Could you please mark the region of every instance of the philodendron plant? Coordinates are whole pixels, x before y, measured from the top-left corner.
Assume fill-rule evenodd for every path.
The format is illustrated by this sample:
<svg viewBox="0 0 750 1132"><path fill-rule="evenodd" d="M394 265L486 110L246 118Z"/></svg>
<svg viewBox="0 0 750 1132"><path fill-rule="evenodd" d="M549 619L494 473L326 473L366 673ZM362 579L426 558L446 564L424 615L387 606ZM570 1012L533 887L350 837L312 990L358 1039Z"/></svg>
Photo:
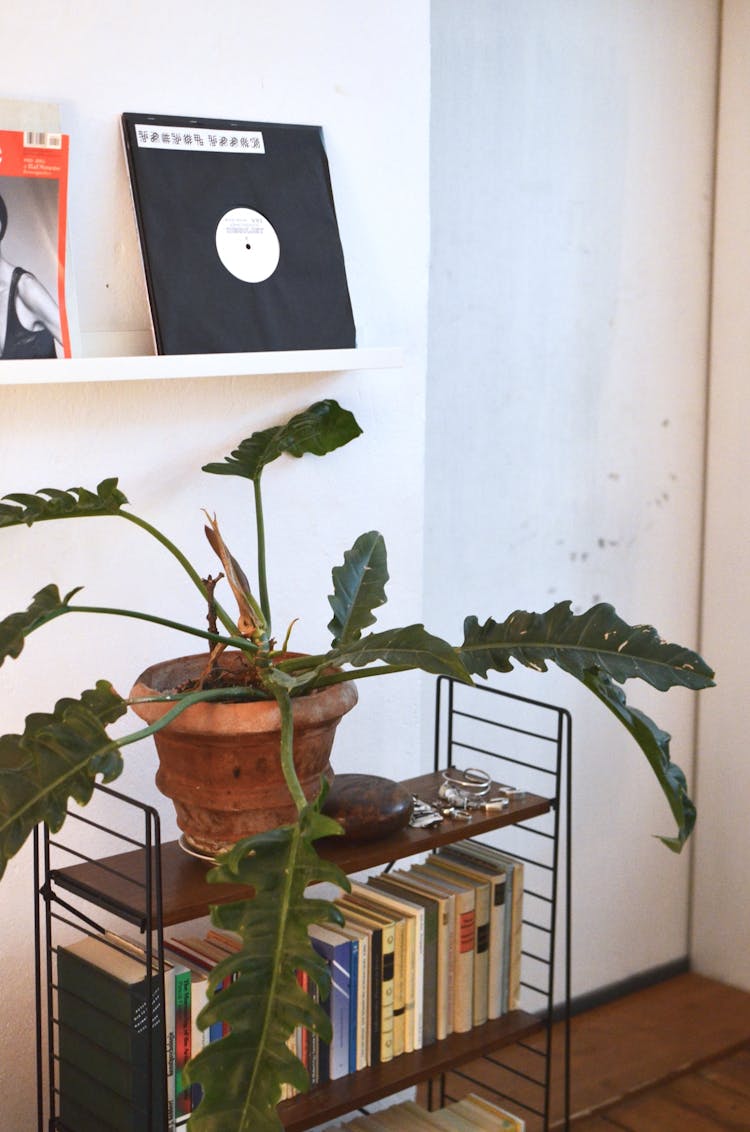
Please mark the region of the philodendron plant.
<svg viewBox="0 0 750 1132"><path fill-rule="evenodd" d="M566 601L541 614L517 611L504 620L466 618L462 643L455 646L428 633L421 624L373 632L374 611L386 602L387 560L383 537L375 531L360 536L333 571L331 648L321 655L288 655L288 630L278 642L273 632L267 578L261 484L264 467L282 456L324 455L354 439L361 431L352 414L330 400L317 403L284 424L252 434L221 462L205 465L204 472L242 477L252 484L257 532L257 588L251 584L227 546L213 516L206 529L239 611L233 617L216 598L214 578L204 578L167 536L131 510L115 479L104 480L97 488L43 489L33 494L10 494L0 504L0 528L53 520L113 516L135 524L160 542L192 580L209 612L208 629L139 611L82 604L78 588L62 596L53 583L38 591L28 608L0 621L0 660L19 657L27 637L58 617L80 614L135 617L207 641L207 678L195 686L153 697L174 703L161 720L125 735L110 736L106 728L126 713L129 702L104 679L76 698L61 699L51 711L29 715L23 733L0 737L0 874L37 823L45 822L53 832L61 827L69 800L87 804L97 780L111 782L121 773L123 748L163 728L191 704L204 700L274 699L283 721L279 757L299 817L294 824L242 840L219 857L210 880L252 886L254 897L213 908L213 922L240 935L241 951L217 964L209 980L209 999L198 1020L203 1029L220 1020L228 1024L227 1036L204 1047L189 1063L189 1078L201 1086L202 1098L188 1124L192 1132L269 1132L283 1128L276 1110L284 1083L307 1089L307 1072L285 1043L297 1026L304 1026L330 1041L330 1025L322 1007L300 988L296 972L305 972L324 998L328 990L328 972L310 945L307 928L312 922L340 921L334 904L305 896L310 883L327 880L346 888L347 878L317 855L314 842L341 829L321 811L320 799L308 804L294 770L292 700L331 683L418 669L471 683L473 677L511 670L515 663L543 672L551 661L582 682L619 720L643 751L668 801L678 829L663 842L679 852L696 820L682 771L670 760L668 735L643 713L627 705L622 685L636 676L662 692L677 684L695 690L711 685L713 673L697 653L662 640L652 627L627 625L607 603L575 615ZM213 687L209 674L222 649L238 649L245 658L247 675L232 686Z"/></svg>

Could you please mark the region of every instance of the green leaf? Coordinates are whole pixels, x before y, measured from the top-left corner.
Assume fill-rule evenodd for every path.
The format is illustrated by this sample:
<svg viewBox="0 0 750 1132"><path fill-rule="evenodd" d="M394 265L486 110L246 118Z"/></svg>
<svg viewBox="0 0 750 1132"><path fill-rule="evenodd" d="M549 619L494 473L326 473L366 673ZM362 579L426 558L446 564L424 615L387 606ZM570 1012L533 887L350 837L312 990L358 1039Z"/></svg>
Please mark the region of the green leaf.
<svg viewBox="0 0 750 1132"><path fill-rule="evenodd" d="M118 487L118 479L110 478L102 481L94 492L82 487L73 487L65 491L53 488L42 488L36 494L14 493L4 496L0 504L0 527L8 527L25 524L31 526L34 522L64 518L110 515L116 515L128 500Z"/></svg>
<svg viewBox="0 0 750 1132"><path fill-rule="evenodd" d="M456 651L449 643L427 632L421 623L406 627L370 634L344 647L330 651L320 668L333 665L349 664L356 668L368 666L377 661L407 669L419 669L434 674L452 676L466 683L471 683L470 677Z"/></svg>
<svg viewBox="0 0 750 1132"><path fill-rule="evenodd" d="M68 603L75 594L79 592L80 586L61 599L57 585L49 584L35 594L32 602L25 611L10 614L0 622L0 667L8 657L15 659L22 652L26 637L37 628L68 610Z"/></svg>
<svg viewBox="0 0 750 1132"><path fill-rule="evenodd" d="M303 1090L310 1086L306 1069L285 1044L297 1025L305 1026L326 1041L331 1039L330 1021L324 1011L299 985L297 971L306 973L325 999L331 986L328 968L311 946L307 928L311 923L341 922L340 914L330 901L304 898L307 886L323 880L348 889L348 881L337 867L318 858L313 841L342 831L339 824L320 814L315 805L303 808L298 824L247 838L222 855L217 866L207 875L210 882L248 885L256 891L253 897L230 904L211 907L213 924L241 935L241 950L221 961L209 976L209 1000L197 1019L202 1030L219 1021L230 1024L230 1034L204 1047L188 1064L188 1081L200 1084L204 1094L190 1121L191 1132L278 1132L283 1127L275 1109L286 1081Z"/></svg>
<svg viewBox="0 0 750 1132"><path fill-rule="evenodd" d="M34 826L43 820L54 833L62 826L69 798L83 805L90 800L97 774L101 774L104 782L113 781L121 771L122 761L116 742L108 736L105 727L123 715L126 710L125 702L106 681L99 681L94 689L84 691L79 700L68 698L59 700L52 713L35 713L28 716L23 735L10 734L0 737L0 878L8 861L21 847Z"/></svg>
<svg viewBox="0 0 750 1132"><path fill-rule="evenodd" d="M388 579L386 546L383 537L377 530L360 536L349 551L345 552L343 565L334 568L332 572L335 593L327 598L335 615L327 627L332 634L334 646L345 646L359 639L362 631L375 621L372 611L386 602L385 585Z"/></svg>
<svg viewBox="0 0 750 1132"><path fill-rule="evenodd" d="M713 685L713 672L698 654L683 647L663 641L651 626L630 626L619 617L611 604L600 603L581 615L573 615L568 601L557 604L543 614L515 611L506 621L499 623L490 618L481 626L475 616L467 618L464 625L465 639L459 654L467 670L485 677L489 668L508 673L512 668L512 661L539 671L546 671L548 660L580 679L590 669L599 669L620 683L637 676L663 692L676 684L695 690Z"/></svg>
<svg viewBox="0 0 750 1132"><path fill-rule="evenodd" d="M688 795L685 775L677 765L671 762L669 749L670 735L659 728L650 718L640 711L627 705L623 689L613 684L608 676L593 670L584 675L583 682L615 715L627 729L644 752L666 796L678 826L677 837L660 837L661 841L675 852L679 852L692 831L696 818L696 809Z"/></svg>
<svg viewBox="0 0 750 1132"><path fill-rule="evenodd" d="M651 626L628 626L609 604L599 604L580 616L572 614L569 602L561 602L544 614L516 611L501 625L490 619L482 626L474 616L465 621L465 640L460 655L468 671L486 676L488 670L511 671L513 661L543 672L549 660L580 680L615 714L644 752L667 798L678 825L678 836L661 840L678 852L695 824L695 808L687 794L685 775L669 758L670 736L639 710L628 706L623 690L613 683L637 677L663 692L676 685L696 690L712 685L713 672L699 655L679 645L666 643Z"/></svg>
<svg viewBox="0 0 750 1132"><path fill-rule="evenodd" d="M285 453L299 458L306 453L322 456L359 436L362 431L351 413L341 408L335 400L327 399L313 404L306 410L290 419L286 424L256 432L246 439L222 462L215 462L205 465L202 470L214 474L234 475L256 481L265 466Z"/></svg>

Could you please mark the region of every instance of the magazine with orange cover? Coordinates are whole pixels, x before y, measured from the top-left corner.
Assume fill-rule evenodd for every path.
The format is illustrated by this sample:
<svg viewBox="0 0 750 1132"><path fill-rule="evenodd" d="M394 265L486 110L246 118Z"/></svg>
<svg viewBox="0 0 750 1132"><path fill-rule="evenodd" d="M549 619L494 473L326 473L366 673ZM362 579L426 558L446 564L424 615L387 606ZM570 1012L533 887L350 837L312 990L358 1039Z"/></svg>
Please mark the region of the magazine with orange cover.
<svg viewBox="0 0 750 1132"><path fill-rule="evenodd" d="M66 231L69 138L66 134L37 130L0 130L0 359L71 357L70 337L65 299Z"/></svg>

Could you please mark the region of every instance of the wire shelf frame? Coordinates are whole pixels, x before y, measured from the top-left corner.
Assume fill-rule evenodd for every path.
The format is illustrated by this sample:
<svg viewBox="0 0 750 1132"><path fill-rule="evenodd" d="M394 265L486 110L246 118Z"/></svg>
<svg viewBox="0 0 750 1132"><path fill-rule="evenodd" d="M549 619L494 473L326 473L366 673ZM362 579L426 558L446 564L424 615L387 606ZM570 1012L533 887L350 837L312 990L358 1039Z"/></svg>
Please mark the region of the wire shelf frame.
<svg viewBox="0 0 750 1132"><path fill-rule="evenodd" d="M552 1127L568 1129L570 1118L571 879L572 868L571 789L572 718L566 709L482 684L468 686L443 675L437 679L435 706L434 769L473 768L487 772L494 782L550 797L550 813L498 829L481 840L523 862L523 932L519 1006L540 1018L539 1035L492 1052L431 1082L427 1098L432 1109L477 1089L525 1118L528 1132L547 1132ZM553 1063L557 1039L561 1045L560 1097L553 1097ZM562 944L562 962L555 961ZM558 1002L557 981L562 983Z"/></svg>
<svg viewBox="0 0 750 1132"><path fill-rule="evenodd" d="M61 1116L61 1071L71 1073L69 1068L62 1069L60 1054L60 995L57 955L64 942L87 935L99 938L109 947L133 958L138 948L144 972L144 983L134 991L136 1004L143 1010L147 1032L165 1031L164 959L161 868L161 834L159 814L154 808L98 783L94 789L102 801L110 800L126 832L96 820L77 809L69 809L62 833L52 835L45 824L34 830L35 941L37 1085L37 1132L72 1132ZM141 850L142 874L134 880L129 878L134 890L133 908L124 907L108 899L107 884L113 870L79 847L90 839L90 830L111 852ZM159 1118L153 1082L166 1079L166 1050L145 1042L143 1132L166 1132L167 1120ZM97 888L83 891L67 878L64 867L83 861L95 867L101 880ZM141 829L141 836L133 836L132 829ZM128 929L134 928L138 934L133 938Z"/></svg>

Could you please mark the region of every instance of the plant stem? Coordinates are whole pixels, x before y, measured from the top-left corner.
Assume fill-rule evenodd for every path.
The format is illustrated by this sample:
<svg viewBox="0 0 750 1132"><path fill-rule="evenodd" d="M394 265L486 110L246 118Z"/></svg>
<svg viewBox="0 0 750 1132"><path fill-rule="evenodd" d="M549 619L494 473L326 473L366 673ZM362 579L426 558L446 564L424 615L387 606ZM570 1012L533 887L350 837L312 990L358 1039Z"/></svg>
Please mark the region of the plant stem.
<svg viewBox="0 0 750 1132"><path fill-rule="evenodd" d="M155 615L142 613L138 611L129 610L112 607L101 607L77 605L69 605L57 611L45 620L52 620L56 617L68 612L111 615L141 620L166 627L216 643L220 643L253 654L257 653L257 646L245 638L233 635L229 636L224 636L217 634Z"/></svg>
<svg viewBox="0 0 750 1132"><path fill-rule="evenodd" d="M207 603L210 603L210 595L201 577L186 557L170 539L147 521L132 513L125 511L118 511L118 515L137 525L150 534L166 548L177 560L202 594ZM218 616L230 634L235 633L236 625L218 602L213 602Z"/></svg>
<svg viewBox="0 0 750 1132"><path fill-rule="evenodd" d="M294 732L294 725L292 703L289 694L286 690L271 684L270 689L279 706L281 723L280 761L286 784L299 813L307 804L307 799L298 779L294 762L293 742Z"/></svg>
<svg viewBox="0 0 750 1132"><path fill-rule="evenodd" d="M270 635L271 625L271 614L267 580L265 533L261 486L261 476L259 472L257 476L253 481L256 522L257 554L257 563L259 594L261 608L264 616L267 629Z"/></svg>
<svg viewBox="0 0 750 1132"><path fill-rule="evenodd" d="M326 665L332 665L332 671L321 671L314 681L314 688L323 687L349 681L413 670L414 665L382 664L375 667L340 670L335 669L336 660L323 655L293 658L279 662L274 666L283 672L293 673Z"/></svg>

